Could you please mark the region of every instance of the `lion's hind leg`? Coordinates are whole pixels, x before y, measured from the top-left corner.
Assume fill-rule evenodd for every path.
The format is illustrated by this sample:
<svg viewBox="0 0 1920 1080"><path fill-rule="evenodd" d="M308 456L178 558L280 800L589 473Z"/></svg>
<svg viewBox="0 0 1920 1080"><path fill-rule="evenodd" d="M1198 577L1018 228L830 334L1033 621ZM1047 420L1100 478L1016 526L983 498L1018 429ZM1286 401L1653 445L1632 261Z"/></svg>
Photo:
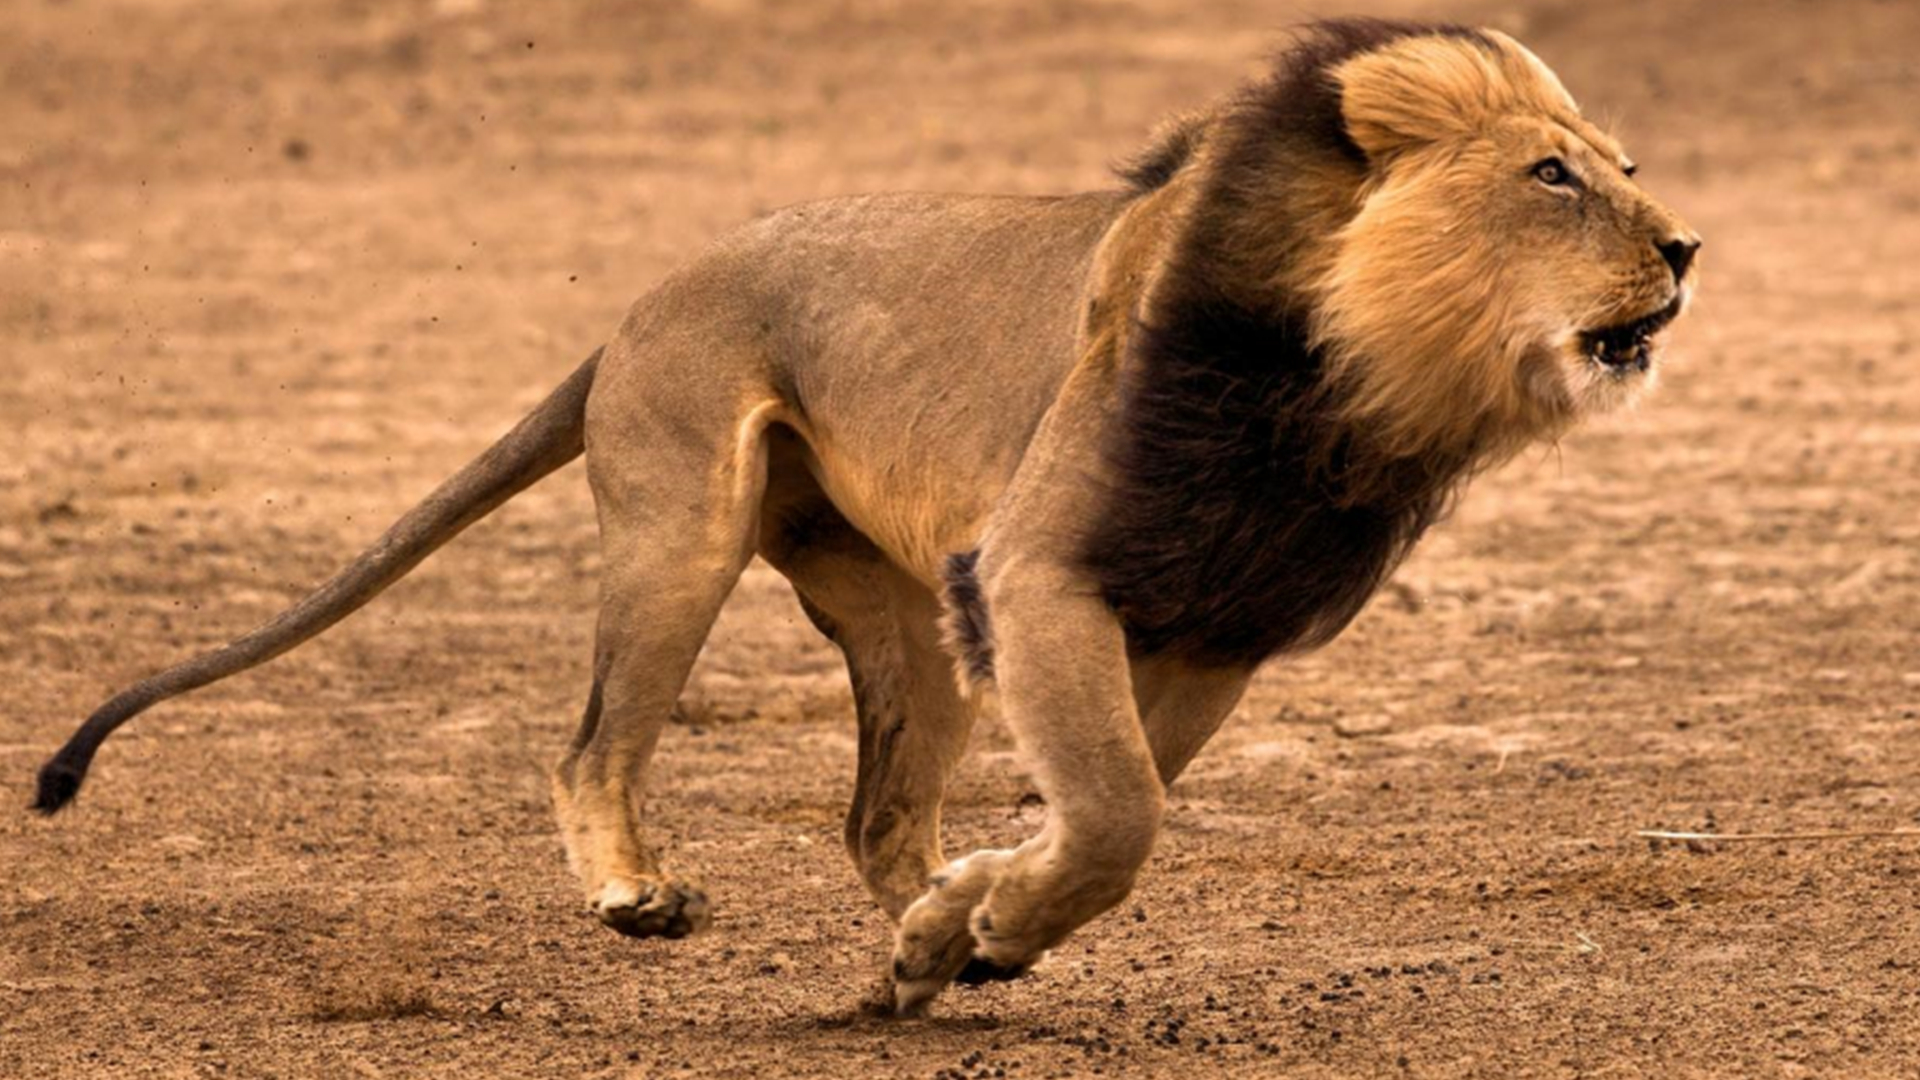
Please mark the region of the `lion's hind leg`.
<svg viewBox="0 0 1920 1080"><path fill-rule="evenodd" d="M705 929L710 921L709 901L697 886L664 870L657 850L643 838L641 804L644 774L693 660L677 638L691 638L695 656L706 631L686 625L698 618L660 618L661 610L642 610L610 597L603 608L596 649L596 676L582 724L552 776L555 804L571 866L582 883L590 909L607 926L630 937L685 937ZM681 634L665 629L678 624Z"/></svg>
<svg viewBox="0 0 1920 1080"><path fill-rule="evenodd" d="M807 473L797 443L776 430L772 435L771 481L762 523L761 554L791 581L811 621L843 652L853 690L859 727L857 779L845 827L845 845L869 891L894 922L923 891L933 870L942 865L940 822L946 782L964 751L978 704L958 687L951 656L940 642L940 604L933 591L894 564L839 514Z"/></svg>
<svg viewBox="0 0 1920 1080"><path fill-rule="evenodd" d="M930 590L891 567L869 574L843 564L836 588L825 583L825 568L815 565L812 573L795 575L805 605L814 621L842 649L852 683L859 725L858 771L845 831L846 845L868 890L896 925L944 864L940 833L946 782L963 753L974 721L977 702L960 691L951 657L939 642L938 606ZM973 982L964 973L981 965L970 960L971 940L962 934L958 941L942 941L952 953L941 960L942 984L950 977ZM837 604L838 615L829 615L819 599L848 601L846 585L869 587L870 604ZM897 997L889 981L872 1003L881 1009L892 1009ZM968 890L963 886L941 893L957 899ZM962 900L961 921L975 901Z"/></svg>
<svg viewBox="0 0 1920 1080"><path fill-rule="evenodd" d="M705 929L710 921L709 904L700 888L664 873L657 852L642 839L639 810L639 777L657 739L657 724L638 734L647 745L632 747L633 739L602 738L600 721L604 713L603 680L596 677L579 734L552 776L555 804L572 867L586 888L588 904L602 923L628 936L682 938Z"/></svg>
<svg viewBox="0 0 1920 1080"><path fill-rule="evenodd" d="M594 685L583 724L552 775L556 810L573 867L596 917L626 936L679 938L704 930L710 920L708 901L698 886L669 872L643 835L641 800L645 770L719 610L752 555L766 468L765 431L773 406L762 406L741 417L701 417L689 411L656 421L644 409L626 416L600 443L590 438L590 474L601 519L604 558L602 606L597 630Z"/></svg>

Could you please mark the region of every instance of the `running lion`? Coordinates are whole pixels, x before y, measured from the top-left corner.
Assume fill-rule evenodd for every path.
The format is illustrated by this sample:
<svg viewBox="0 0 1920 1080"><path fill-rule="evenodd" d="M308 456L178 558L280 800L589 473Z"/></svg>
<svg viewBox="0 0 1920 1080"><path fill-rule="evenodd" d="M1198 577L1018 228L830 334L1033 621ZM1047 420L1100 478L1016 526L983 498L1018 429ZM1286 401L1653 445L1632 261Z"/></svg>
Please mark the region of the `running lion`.
<svg viewBox="0 0 1920 1080"><path fill-rule="evenodd" d="M1046 199L897 194L837 199L778 211L731 234L637 302L614 337L513 431L437 490L333 580L261 629L137 684L102 706L40 773L37 808L51 813L71 801L104 737L149 706L279 656L359 608L466 527L584 451L601 522L606 571L592 686L578 733L552 773L557 813L571 862L600 921L626 935L680 937L706 927L709 904L643 837L639 795L650 756L723 600L756 553L790 579L812 621L844 651L858 706L860 761L845 840L866 886L899 928L892 968L894 1008L914 1013L951 981L1012 977L1127 895L1156 842L1167 788L1225 718L1264 659L1321 645L1339 633L1472 476L1587 415L1627 404L1652 383L1665 328L1689 303L1699 237L1638 185L1621 145L1585 118L1549 68L1507 35L1488 30L1350 19L1308 27L1269 77L1170 127L1114 189ZM988 683L1034 768L1049 816L1023 845L946 860L938 833L943 793Z"/></svg>

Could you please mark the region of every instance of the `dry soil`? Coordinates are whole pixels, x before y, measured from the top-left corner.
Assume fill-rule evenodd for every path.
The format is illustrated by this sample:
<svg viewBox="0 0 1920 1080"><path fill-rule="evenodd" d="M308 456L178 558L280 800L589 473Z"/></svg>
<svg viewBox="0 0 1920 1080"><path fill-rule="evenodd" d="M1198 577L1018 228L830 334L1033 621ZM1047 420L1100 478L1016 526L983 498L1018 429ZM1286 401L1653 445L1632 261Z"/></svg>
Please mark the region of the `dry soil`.
<svg viewBox="0 0 1920 1080"><path fill-rule="evenodd" d="M859 1012L889 943L837 842L854 760L851 707L837 661L764 566L741 584L662 749L649 813L715 897L715 932L687 942L621 940L586 916L563 865L542 777L583 701L598 563L591 507L577 466L518 500L338 631L268 668L153 712L110 744L79 807L51 821L25 815L33 768L112 689L277 611L508 426L614 327L627 304L708 238L764 209L822 195L897 188L1052 192L1097 186L1161 115L1226 91L1319 4L1097 0L509 4L484 0L8 0L0 32L0 802L0 1076L685 1076L1912 1077L1920 1074L1920 840L1663 846L1632 837L1645 827L1762 831L1911 828L1920 823L1920 122L1920 5L1901 3L1390 2L1369 10L1490 22L1527 39L1630 144L1650 186L1705 233L1704 290L1655 401L1487 477L1340 642L1265 672L1231 725L1172 791L1168 832L1137 894L1020 983L949 993L930 1020L892 1023ZM951 847L1018 840L1040 819L1005 729L989 721L954 789Z"/></svg>

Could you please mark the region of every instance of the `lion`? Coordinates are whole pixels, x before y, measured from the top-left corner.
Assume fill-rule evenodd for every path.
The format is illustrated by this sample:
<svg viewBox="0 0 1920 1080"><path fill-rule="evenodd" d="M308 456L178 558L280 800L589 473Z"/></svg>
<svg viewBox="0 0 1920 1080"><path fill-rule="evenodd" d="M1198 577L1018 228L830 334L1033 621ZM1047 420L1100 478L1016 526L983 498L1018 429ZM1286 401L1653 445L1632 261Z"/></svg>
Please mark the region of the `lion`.
<svg viewBox="0 0 1920 1080"><path fill-rule="evenodd" d="M1168 787L1229 714L1263 661L1324 644L1343 629L1472 477L1587 416L1629 404L1652 384L1668 328L1694 292L1699 236L1640 187L1621 145L1585 118L1549 67L1505 33L1447 25L1345 19L1305 27L1268 76L1170 127L1111 190L1046 198L885 193L785 208L733 232L634 304L613 337L509 434L439 488L336 577L260 629L130 687L97 710L40 773L37 808L50 813L71 801L105 736L151 705L279 656L361 607L467 526L584 452L606 552L602 603L584 719L551 775L558 822L588 904L606 926L631 936L681 938L710 924L707 896L645 839L639 795L658 740L723 601L756 553L789 579L811 621L843 652L857 703L859 762L844 841L867 888L895 925L890 1005L916 1014L949 983L1014 977L1128 894L1157 842ZM1031 764L1048 816L1024 844L947 861L939 836L943 791L989 689Z"/></svg>

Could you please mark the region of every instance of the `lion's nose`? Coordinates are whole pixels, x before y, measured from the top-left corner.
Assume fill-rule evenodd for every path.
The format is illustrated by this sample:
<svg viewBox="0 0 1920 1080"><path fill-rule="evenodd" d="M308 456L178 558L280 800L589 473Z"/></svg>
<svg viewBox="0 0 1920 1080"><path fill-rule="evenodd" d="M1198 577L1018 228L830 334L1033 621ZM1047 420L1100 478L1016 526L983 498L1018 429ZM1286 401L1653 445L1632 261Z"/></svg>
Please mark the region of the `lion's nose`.
<svg viewBox="0 0 1920 1080"><path fill-rule="evenodd" d="M1662 256L1671 268L1676 281L1683 279L1701 245L1700 239L1692 236L1681 236L1658 243L1657 246Z"/></svg>

